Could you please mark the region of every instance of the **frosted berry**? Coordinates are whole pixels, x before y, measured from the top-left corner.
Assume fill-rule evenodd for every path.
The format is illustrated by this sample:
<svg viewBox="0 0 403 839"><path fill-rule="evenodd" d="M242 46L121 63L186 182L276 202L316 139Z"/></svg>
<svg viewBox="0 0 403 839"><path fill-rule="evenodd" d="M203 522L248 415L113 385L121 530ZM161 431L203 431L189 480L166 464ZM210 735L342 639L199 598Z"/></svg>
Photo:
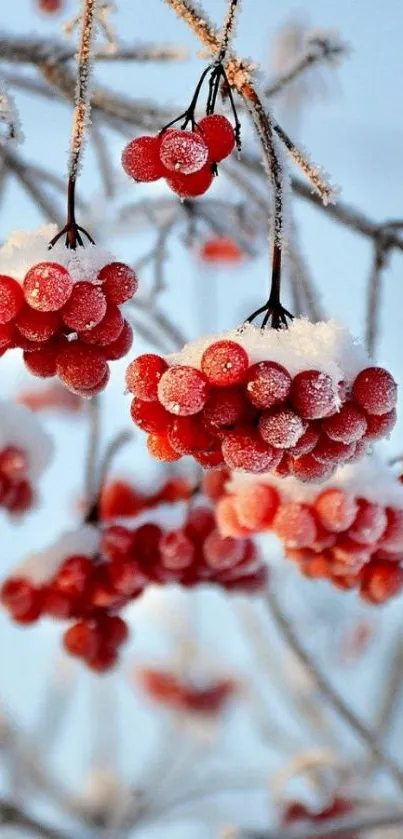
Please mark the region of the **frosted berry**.
<svg viewBox="0 0 403 839"><path fill-rule="evenodd" d="M144 431L148 433L163 432L167 430L172 417L161 404L138 399L135 397L131 403L130 412L132 420Z"/></svg>
<svg viewBox="0 0 403 839"><path fill-rule="evenodd" d="M231 496L220 498L216 507L216 518L218 529L223 536L228 536L236 538L242 538L250 535L252 531L248 528L240 524L234 503L235 499Z"/></svg>
<svg viewBox="0 0 403 839"><path fill-rule="evenodd" d="M118 338L105 346L103 350L104 357L109 361L117 360L124 357L128 353L132 346L133 342L133 331L131 325L124 319L122 330Z"/></svg>
<svg viewBox="0 0 403 839"><path fill-rule="evenodd" d="M360 585L361 598L371 603L381 604L402 592L403 588L403 569L396 564L377 560L372 560L366 567L363 572Z"/></svg>
<svg viewBox="0 0 403 839"><path fill-rule="evenodd" d="M87 281L80 281L75 284L69 300L62 310L62 316L65 324L75 331L91 330L102 320L105 315L107 308L107 304L105 296L101 288Z"/></svg>
<svg viewBox="0 0 403 839"><path fill-rule="evenodd" d="M57 589L70 597L80 597L84 592L94 566L92 561L88 556L75 555L69 557L62 563L57 572L54 584Z"/></svg>
<svg viewBox="0 0 403 839"><path fill-rule="evenodd" d="M260 434L265 441L276 448L289 448L295 446L304 433L307 424L293 411L289 408L283 408L276 408L263 412L259 420L259 430Z"/></svg>
<svg viewBox="0 0 403 839"><path fill-rule="evenodd" d="M294 502L282 504L278 509L273 521L273 531L284 543L286 547L295 548L303 548L308 546L314 542L317 534L317 530L315 520L309 507L303 504Z"/></svg>
<svg viewBox="0 0 403 839"><path fill-rule="evenodd" d="M193 457L199 464L203 469L215 469L220 468L225 465L225 463L220 445L216 445L204 452L199 451L194 453Z"/></svg>
<svg viewBox="0 0 403 839"><path fill-rule="evenodd" d="M365 416L353 402L346 402L341 408L339 412L328 418L325 418L323 422L323 429L330 438L347 444L356 442L363 437L367 429L367 421Z"/></svg>
<svg viewBox="0 0 403 839"><path fill-rule="evenodd" d="M97 387L101 382L107 372L107 364L100 350L83 344L78 341L69 343L61 349L57 359L57 372L59 376L66 385L74 390L85 390Z"/></svg>
<svg viewBox="0 0 403 839"><path fill-rule="evenodd" d="M348 536L340 537L332 551L334 559L347 565L355 572L359 570L370 558L371 552L369 547L356 542Z"/></svg>
<svg viewBox="0 0 403 839"><path fill-rule="evenodd" d="M171 190L178 195L182 199L198 197L206 192L212 184L214 175L210 163L206 163L200 170L190 175L180 174L176 174L171 177L167 178L167 183Z"/></svg>
<svg viewBox="0 0 403 839"><path fill-rule="evenodd" d="M320 437L320 430L316 423L311 422L297 442L289 451L289 453L294 459L311 453L315 449Z"/></svg>
<svg viewBox="0 0 403 839"><path fill-rule="evenodd" d="M225 463L231 469L238 469L254 473L261 473L269 470L273 460L273 448L264 442L258 434L252 429L244 429L240 428L227 434L222 444L222 451Z"/></svg>
<svg viewBox="0 0 403 839"><path fill-rule="evenodd" d="M181 455L177 452L174 449L170 443L168 437L164 434L152 433L154 434L149 434L147 441L147 448L150 454L156 459L165 462L173 462L180 459Z"/></svg>
<svg viewBox="0 0 403 839"><path fill-rule="evenodd" d="M290 375L286 369L275 362L267 361L263 361L255 364L250 367L246 378L246 390L248 397L252 404L259 408L269 408L281 404L287 400L290 393L292 380Z"/></svg>
<svg viewBox="0 0 403 839"><path fill-rule="evenodd" d="M329 438L326 434L322 434L313 452L314 457L322 463L338 463L346 461L355 454L356 443L349 443L349 444Z"/></svg>
<svg viewBox="0 0 403 839"><path fill-rule="evenodd" d="M390 412L396 407L397 397L397 385L390 373L386 370L380 367L369 367L360 372L354 382L352 391L355 400L368 414L381 415Z"/></svg>
<svg viewBox="0 0 403 839"><path fill-rule="evenodd" d="M106 297L108 302L113 304L120 305L131 299L137 291L138 281L136 274L128 265L120 262L113 262L104 266L98 274L98 279L102 284L102 290Z"/></svg>
<svg viewBox="0 0 403 839"><path fill-rule="evenodd" d="M387 524L380 542L380 547L384 550L393 552L398 551L403 551L403 510L391 508L386 508Z"/></svg>
<svg viewBox="0 0 403 839"><path fill-rule="evenodd" d="M63 266L53 262L44 262L33 266L27 273L23 282L23 289L26 302L33 308L42 311L56 311L60 309L67 303L73 290L73 281L68 271Z"/></svg>
<svg viewBox="0 0 403 839"><path fill-rule="evenodd" d="M200 417L198 416L186 416L173 419L171 415L167 414L171 421L168 436L170 443L177 452L182 455L187 455L195 452L207 450L212 444L212 437L204 427Z"/></svg>
<svg viewBox="0 0 403 839"><path fill-rule="evenodd" d="M56 375L57 357L62 345L58 340L47 342L41 347L33 351L23 353L24 364L31 374L41 378L49 378Z"/></svg>
<svg viewBox="0 0 403 839"><path fill-rule="evenodd" d="M49 340L59 330L61 322L59 312L43 312L35 310L26 304L18 316L16 323L19 331L23 337L29 341L42 342Z"/></svg>
<svg viewBox="0 0 403 839"><path fill-rule="evenodd" d="M203 492L210 500L215 502L224 495L225 490L225 486L229 478L229 472L225 469L214 472L209 472L203 475L202 480L202 488Z"/></svg>
<svg viewBox="0 0 403 839"><path fill-rule="evenodd" d="M292 383L291 401L293 406L300 415L302 417L306 419L319 419L327 416L337 410L337 393L331 377L324 373L316 370L307 370L296 375Z"/></svg>
<svg viewBox="0 0 403 839"><path fill-rule="evenodd" d="M18 314L21 310L24 304L24 296L21 287L17 281L11 277L0 275L0 324L5 324L15 319Z"/></svg>
<svg viewBox="0 0 403 839"><path fill-rule="evenodd" d="M155 181L162 177L164 173L164 168L160 159L160 137L144 136L135 139L128 144L125 148L122 155L122 166L126 173L135 180L141 182L150 182Z"/></svg>
<svg viewBox="0 0 403 839"><path fill-rule="evenodd" d="M162 134L160 142L160 158L163 164L169 171L186 175L193 174L200 171L206 163L208 158L208 149L201 134L189 131L177 129L171 129Z"/></svg>
<svg viewBox="0 0 403 839"><path fill-rule="evenodd" d="M3 324L0 323L0 354L4 353L5 351L13 345L13 343L15 328L14 324L11 320L10 322Z"/></svg>
<svg viewBox="0 0 403 839"><path fill-rule="evenodd" d="M212 344L204 351L201 361L201 369L209 383L217 387L226 387L240 384L244 381L249 365L248 355L241 345L233 341L227 340L220 340Z"/></svg>
<svg viewBox="0 0 403 839"><path fill-rule="evenodd" d="M324 481L332 475L335 468L334 464L322 462L318 460L311 454L307 454L296 458L291 456L288 461L289 470L292 475L304 482Z"/></svg>
<svg viewBox="0 0 403 839"><path fill-rule="evenodd" d="M392 409L392 410L381 415L367 414L366 423L367 421L367 427L365 435L365 440L378 440L389 436L395 425L397 420L397 414L396 409Z"/></svg>
<svg viewBox="0 0 403 839"><path fill-rule="evenodd" d="M354 521L358 511L358 507L356 502L352 496L337 488L329 488L321 492L315 500L315 510L319 518L321 524L329 531L336 533L344 531L350 527Z"/></svg>
<svg viewBox="0 0 403 839"><path fill-rule="evenodd" d="M256 531L270 527L280 502L279 496L275 488L269 485L256 483L252 485L241 488L236 494L233 501L234 507L239 523L245 527Z"/></svg>
<svg viewBox="0 0 403 839"><path fill-rule="evenodd" d="M109 381L110 377L110 371L108 365L101 380L97 384L90 387L81 387L75 388L71 387L71 390L83 398L87 398L88 399L102 392L106 387Z"/></svg>
<svg viewBox="0 0 403 839"><path fill-rule="evenodd" d="M157 355L153 354L143 354L131 362L126 372L126 386L128 390L140 399L148 401L153 401L158 399L158 385L163 373L169 368L164 359Z"/></svg>
<svg viewBox="0 0 403 839"><path fill-rule="evenodd" d="M199 122L199 127L202 133L202 137L208 148L210 159L217 163L230 155L235 146L235 136L233 127L226 117L218 114L212 114L202 118Z"/></svg>
<svg viewBox="0 0 403 839"><path fill-rule="evenodd" d="M119 338L124 326L124 320L120 309L114 304L108 304L105 315L98 324L83 332L79 331L79 337L83 342L103 347L115 342Z"/></svg>
<svg viewBox="0 0 403 839"><path fill-rule="evenodd" d="M183 530L179 530L164 533L162 536L159 545L161 556L161 561L164 567L170 570L181 570L190 566L193 560L195 552L195 548L191 541Z"/></svg>
<svg viewBox="0 0 403 839"><path fill-rule="evenodd" d="M121 525L110 525L103 531L100 546L101 554L106 557L112 562L125 559L131 551L133 543L133 534L129 529Z"/></svg>
<svg viewBox="0 0 403 839"><path fill-rule="evenodd" d="M203 410L203 421L210 432L220 437L227 430L240 423L250 411L250 407L241 388L232 387L230 388L218 388L213 390L206 403Z"/></svg>
<svg viewBox="0 0 403 839"><path fill-rule="evenodd" d="M349 529L349 536L355 541L359 543L373 545L380 539L386 528L388 522L385 510L382 506L368 501L364 499L357 499L357 514Z"/></svg>
<svg viewBox="0 0 403 839"><path fill-rule="evenodd" d="M215 523L213 514L211 510L205 507L197 506L199 507L191 507L189 511L186 523L185 531L191 540L197 542L205 539L215 527Z"/></svg>
<svg viewBox="0 0 403 839"><path fill-rule="evenodd" d="M195 414L202 410L206 402L208 394L208 385L206 379L202 373L191 366L182 365L178 365L169 368L163 374L158 385L158 397L162 405L171 413L181 416L185 416Z"/></svg>
<svg viewBox="0 0 403 839"><path fill-rule="evenodd" d="M236 565L242 560L244 552L244 546L241 540L228 537L221 536L218 530L214 528L203 543L203 552L207 565L213 569L222 570L229 569Z"/></svg>

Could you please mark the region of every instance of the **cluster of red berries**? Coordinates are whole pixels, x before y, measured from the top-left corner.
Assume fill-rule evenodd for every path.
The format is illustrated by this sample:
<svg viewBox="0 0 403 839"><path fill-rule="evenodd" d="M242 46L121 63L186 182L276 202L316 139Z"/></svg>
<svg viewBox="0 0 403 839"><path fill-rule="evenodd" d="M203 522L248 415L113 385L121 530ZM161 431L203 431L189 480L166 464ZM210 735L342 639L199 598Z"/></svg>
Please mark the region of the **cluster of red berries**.
<svg viewBox="0 0 403 839"><path fill-rule="evenodd" d="M337 795L328 805L317 811L312 810L301 802L297 801L289 801L284 807L282 817L282 822L284 825L307 826L311 826L316 823L324 822L351 814L355 808L353 803L347 799ZM343 834L339 839L356 839L356 834L347 833ZM320 839L330 839L330 836L323 834Z"/></svg>
<svg viewBox="0 0 403 839"><path fill-rule="evenodd" d="M221 498L217 503L216 515L220 533L234 537L246 538L258 532L271 531L282 541L286 557L296 563L304 575L311 578L325 578L342 590L358 588L362 599L373 604L383 603L403 591L403 508L375 503L345 488L335 485L317 491L303 501L295 500L287 493L287 481L281 483L281 489L267 483L253 481L234 488L234 492Z"/></svg>
<svg viewBox="0 0 403 839"><path fill-rule="evenodd" d="M323 481L331 476L339 464L359 459L371 441L382 438L390 432L396 421L397 386L389 372L379 366L362 369L351 383L339 382L337 388L330 375L315 369L303 370L292 377L285 367L270 359L251 363L246 349L237 341L222 339L209 344L204 350L197 366L173 362L170 366L160 355L148 354L140 356L129 365L126 376L127 389L135 396L130 407L133 421L148 434L148 450L158 460L173 461L190 454L204 469L221 466L253 473L274 472L280 476L293 475L302 481Z"/></svg>
<svg viewBox="0 0 403 839"><path fill-rule="evenodd" d="M130 177L139 182L154 182L164 177L171 190L182 198L192 198L204 194L211 186L216 168L216 164L230 155L235 146L235 135L233 127L227 118L218 114L210 114L201 119L194 130L185 130L168 128L155 136L142 136L135 139L126 146L122 155L122 164L125 171Z"/></svg>
<svg viewBox="0 0 403 839"><path fill-rule="evenodd" d="M23 449L13 445L8 445L0 450L0 507L5 509L14 516L21 515L29 510L34 504L36 499L35 492L30 479L29 464L29 456Z"/></svg>
<svg viewBox="0 0 403 839"><path fill-rule="evenodd" d="M133 517L146 510L154 508L161 504L189 500L192 494L192 487L186 479L178 476L166 480L160 489L155 492L148 494L133 486L123 479L117 479L104 486L101 492L99 502L99 516L102 521Z"/></svg>
<svg viewBox="0 0 403 839"><path fill-rule="evenodd" d="M174 673L148 668L139 671L139 680L144 691L156 702L164 706L194 714L199 714L205 716L217 716L223 709L228 700L233 696L237 689L236 683L231 679L221 679L204 686L185 681Z"/></svg>
<svg viewBox="0 0 403 839"><path fill-rule="evenodd" d="M119 647L127 638L127 626L118 614L128 603L139 597L150 583L161 584L177 583L189 588L205 582L218 585L230 591L253 592L261 590L267 583L267 569L256 552L251 540L228 539L221 536L216 528L213 512L203 506L190 509L183 527L172 531L165 531L156 524L148 523L131 529L120 525L109 525L103 529L98 550L91 555L67 555L57 567L57 571L43 582L35 583L23 570L4 581L0 593L0 601L16 622L24 625L34 623L42 616L74 621L64 635L64 647L73 655L83 659L91 669L100 672L107 670L116 663Z"/></svg>
<svg viewBox="0 0 403 839"><path fill-rule="evenodd" d="M109 377L109 362L123 357L132 346L133 334L130 325L122 316L120 306L133 297L137 287L137 277L130 267L120 262L107 263L98 273L94 283L85 279L75 282L67 269L56 262L49 261L37 264L30 268L21 284L11 276L0 275L0 355L15 347L22 348L25 366L33 375L45 378L57 375L68 388L81 396L89 397L101 391L107 384Z"/></svg>

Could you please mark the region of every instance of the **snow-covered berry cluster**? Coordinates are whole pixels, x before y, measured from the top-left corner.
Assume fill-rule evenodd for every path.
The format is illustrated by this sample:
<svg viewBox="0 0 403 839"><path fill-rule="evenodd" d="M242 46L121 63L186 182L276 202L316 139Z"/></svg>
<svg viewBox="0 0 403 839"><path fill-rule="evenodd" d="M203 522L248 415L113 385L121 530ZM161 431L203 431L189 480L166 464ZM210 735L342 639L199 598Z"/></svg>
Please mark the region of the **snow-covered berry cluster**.
<svg viewBox="0 0 403 839"><path fill-rule="evenodd" d="M123 357L132 346L133 334L130 324L124 319L120 307L136 293L137 279L132 269L123 263L114 261L109 254L91 243L75 250L68 248L59 240L50 251L46 244L49 228L44 228L33 236L17 234L0 250L0 356L15 348L22 349L25 366L33 375L45 378L57 375L70 390L84 397L89 397L103 390L109 379L109 362Z"/></svg>
<svg viewBox="0 0 403 839"><path fill-rule="evenodd" d="M122 164L125 171L130 177L139 182L154 182L164 177L171 190L182 198L192 198L203 194L208 190L212 183L217 164L230 155L235 146L235 134L232 125L224 115L210 114L201 119L192 130L168 128L155 136L141 136L131 141L125 148L122 155Z"/></svg>
<svg viewBox="0 0 403 839"><path fill-rule="evenodd" d="M249 325L216 338L204 338L186 345L180 353L166 357L150 354L141 355L129 365L126 376L127 389L135 396L130 407L133 421L148 434L148 450L159 460L174 461L185 455L192 455L203 468L225 466L251 473L275 472L283 476L291 474L303 481L323 481L329 478L339 464L356 460L363 455L371 442L388 435L396 420L397 385L386 369L371 366L365 350L355 343L347 330L332 322L312 324L304 320L294 320L287 330L261 330Z"/></svg>
<svg viewBox="0 0 403 839"><path fill-rule="evenodd" d="M244 593L261 591L267 583L267 570L250 539L242 540L222 537L217 530L212 511L204 507L195 507L187 511L181 526L171 530L146 518L146 523L133 525L109 524L101 529L88 525L63 536L46 551L28 557L4 582L0 591L0 601L17 623L24 625L34 623L44 616L71 622L63 637L64 647L73 655L84 660L91 669L100 673L109 669L117 662L119 648L128 636L127 626L119 614L129 603L137 599L151 583L159 585L175 583L189 588L203 583L215 584L227 590ZM156 518L165 519L164 509L160 508Z"/></svg>
<svg viewBox="0 0 403 839"><path fill-rule="evenodd" d="M374 459L369 458L358 464L340 467L326 487L302 484L294 478L277 479L271 475L255 477L235 473L227 484L227 493L217 502L216 515L219 531L226 536L244 538L260 532L273 532L281 541L286 557L296 563L305 576L313 578L325 578L341 589L358 589L362 599L373 604L383 603L403 591L403 486L390 470Z"/></svg>
<svg viewBox="0 0 403 839"><path fill-rule="evenodd" d="M9 402L0 401L0 507L6 510L10 515L19 516L33 507L37 501L37 481L49 464L52 454L52 442L38 421L29 410L22 406Z"/></svg>
<svg viewBox="0 0 403 839"><path fill-rule="evenodd" d="M216 679L205 684L195 683L174 672L149 668L143 668L138 673L138 680L142 688L153 701L166 707L187 713L205 716L217 716L224 708L228 701L237 691L237 684L233 679L227 678Z"/></svg>

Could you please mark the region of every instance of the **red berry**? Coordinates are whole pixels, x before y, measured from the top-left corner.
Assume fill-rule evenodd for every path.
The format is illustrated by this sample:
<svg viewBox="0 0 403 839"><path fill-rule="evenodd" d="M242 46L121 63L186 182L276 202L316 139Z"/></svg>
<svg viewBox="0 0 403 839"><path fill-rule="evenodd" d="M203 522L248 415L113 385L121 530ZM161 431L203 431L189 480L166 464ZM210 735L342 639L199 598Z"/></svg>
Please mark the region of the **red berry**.
<svg viewBox="0 0 403 839"><path fill-rule="evenodd" d="M126 642L129 636L129 630L127 624L120 616L116 615L105 614L98 620L98 627L102 637L103 642L105 642L113 648L119 647Z"/></svg>
<svg viewBox="0 0 403 839"><path fill-rule="evenodd" d="M102 320L105 315L107 307L106 299L102 289L98 286L88 281L82 281L75 283L69 299L63 309L62 316L65 324L75 331L91 330Z"/></svg>
<svg viewBox="0 0 403 839"><path fill-rule="evenodd" d="M112 483L104 485L101 490L99 502L100 510L100 517L103 521L120 517L130 517L136 515L143 508L145 501L145 497L135 489L122 480L114 480Z"/></svg>
<svg viewBox="0 0 403 839"><path fill-rule="evenodd" d="M149 523L141 526L134 531L133 536L133 555L143 571L147 573L154 563L159 560L159 546L162 535L161 528L154 524Z"/></svg>
<svg viewBox="0 0 403 839"><path fill-rule="evenodd" d="M273 448L264 442L255 430L241 429L229 432L222 443L222 452L226 465L231 469L238 469L253 473L261 473L269 470L273 461Z"/></svg>
<svg viewBox="0 0 403 839"><path fill-rule="evenodd" d="M75 555L67 558L60 566L54 580L54 586L60 591L70 597L80 597L84 592L94 567L93 560L87 556Z"/></svg>
<svg viewBox="0 0 403 839"><path fill-rule="evenodd" d="M171 445L167 436L163 434L152 433L147 437L147 448L150 454L156 459L165 462L173 462L180 459L181 455L176 452Z"/></svg>
<svg viewBox="0 0 403 839"><path fill-rule="evenodd" d="M14 620L20 623L25 624L33 623L40 617L42 606L42 599L40 591L28 580L22 577L9 577L2 585L0 589L0 601L10 613Z"/></svg>
<svg viewBox="0 0 403 839"><path fill-rule="evenodd" d="M275 362L267 361L263 361L252 365L249 369L246 379L246 392L248 397L252 404L259 408L270 408L276 405L279 405L286 401L290 393L292 380L290 375L286 369Z"/></svg>
<svg viewBox="0 0 403 839"><path fill-rule="evenodd" d="M102 290L106 297L108 302L113 304L120 305L132 299L138 288L138 280L134 270L124 263L118 262L113 262L104 266L98 274L98 279L102 284Z"/></svg>
<svg viewBox="0 0 403 839"><path fill-rule="evenodd" d="M78 387L80 388L72 388L73 393L75 393L81 397L88 399L100 393L104 390L107 385L110 378L110 371L108 365L104 375L97 385L95 385L90 388Z"/></svg>
<svg viewBox="0 0 403 839"><path fill-rule="evenodd" d="M266 529L270 527L280 502L279 495L275 488L269 485L261 483L256 483L239 488L233 500L234 509L240 524L245 527L255 531Z"/></svg>
<svg viewBox="0 0 403 839"><path fill-rule="evenodd" d="M180 174L178 173L167 179L167 184L173 192L183 199L196 197L205 193L209 188L213 181L213 171L210 163L206 163L204 167L198 171L190 175Z"/></svg>
<svg viewBox="0 0 403 839"><path fill-rule="evenodd" d="M153 354L143 354L130 363L126 372L126 386L128 390L140 399L147 401L153 401L158 399L158 385L163 373L169 368L164 359L157 355Z"/></svg>
<svg viewBox="0 0 403 839"><path fill-rule="evenodd" d="M5 499L3 499L3 504L11 515L20 515L24 513L33 506L35 498L33 489L29 481L23 479L13 482L8 491Z"/></svg>
<svg viewBox="0 0 403 839"><path fill-rule="evenodd" d="M171 172L187 175L193 174L200 171L206 163L208 158L208 149L201 134L191 131L176 129L170 129L162 134L160 142L160 158L163 165Z"/></svg>
<svg viewBox="0 0 403 839"><path fill-rule="evenodd" d="M108 570L109 577L115 591L119 594L133 598L137 597L144 590L147 580L137 563L130 556L113 562Z"/></svg>
<svg viewBox="0 0 403 839"><path fill-rule="evenodd" d="M367 427L364 440L378 440L389 436L395 425L397 420L397 414L396 409L392 409L392 410L381 415L374 415L368 414L366 419L367 421Z"/></svg>
<svg viewBox="0 0 403 839"><path fill-rule="evenodd" d="M26 368L34 375L41 378L48 378L56 375L57 358L62 345L60 342L56 341L50 341L40 348L33 351L24 351L23 357Z"/></svg>
<svg viewBox="0 0 403 839"><path fill-rule="evenodd" d="M390 373L382 367L369 367L360 372L354 382L352 391L354 399L368 414L381 415L390 412L396 407L397 397L397 385Z"/></svg>
<svg viewBox="0 0 403 839"><path fill-rule="evenodd" d="M43 586L42 593L43 598L42 609L42 614L54 618L61 620L65 620L73 617L77 611L77 603L74 598L71 597L58 590L52 585Z"/></svg>
<svg viewBox="0 0 403 839"><path fill-rule="evenodd" d="M363 571L361 579L360 590L361 598L371 603L381 604L393 597L401 593L403 589L403 569L394 563L371 560Z"/></svg>
<svg viewBox="0 0 403 839"><path fill-rule="evenodd" d="M112 562L119 560L125 559L132 550L133 540L133 534L129 529L120 525L110 525L103 531L101 540L100 551L102 555Z"/></svg>
<svg viewBox="0 0 403 839"><path fill-rule="evenodd" d="M74 390L86 390L97 387L105 377L108 371L107 364L103 356L99 350L76 341L69 343L61 349L57 359L57 372L59 376L66 385Z"/></svg>
<svg viewBox="0 0 403 839"><path fill-rule="evenodd" d="M363 437L367 429L367 421L365 416L353 402L346 402L341 408L339 412L330 417L324 419L323 424L323 429L331 439L347 444L356 442Z"/></svg>
<svg viewBox="0 0 403 839"><path fill-rule="evenodd" d="M192 563L195 553L195 548L191 541L183 530L165 532L161 538L159 546L161 554L161 561L164 567L170 570L181 570L189 567Z"/></svg>
<svg viewBox="0 0 403 839"><path fill-rule="evenodd" d="M203 410L203 421L210 432L220 437L225 435L226 430L229 430L242 421L250 411L250 407L241 388L232 387L230 388L218 388L213 390L206 403Z"/></svg>
<svg viewBox="0 0 403 839"><path fill-rule="evenodd" d="M322 463L328 464L338 463L346 461L355 454L356 444L352 443L347 444L342 442L331 439L326 434L322 434L313 452L313 456Z"/></svg>
<svg viewBox="0 0 403 839"><path fill-rule="evenodd" d="M295 502L288 502L290 503L280 504L273 521L273 531L284 543L286 547L299 549L310 546L314 542L317 534L317 530L314 517L310 509L307 505Z"/></svg>
<svg viewBox="0 0 403 839"><path fill-rule="evenodd" d="M86 660L88 667L93 671L97 673L105 673L114 667L118 660L118 656L116 650L111 650L108 646L104 649L101 648L95 656Z"/></svg>
<svg viewBox="0 0 403 839"><path fill-rule="evenodd" d="M130 411L131 417L138 427L148 433L163 432L168 431L168 427L173 418L165 409L161 404L138 399L134 397L131 403Z"/></svg>
<svg viewBox="0 0 403 839"><path fill-rule="evenodd" d="M37 4L40 11L49 14L53 14L59 12L63 8L63 4L62 0L37 0Z"/></svg>
<svg viewBox="0 0 403 839"><path fill-rule="evenodd" d="M92 658L96 654L99 644L98 633L94 624L88 621L82 620L74 624L65 631L63 638L63 647L73 656L85 659Z"/></svg>
<svg viewBox="0 0 403 839"><path fill-rule="evenodd" d="M203 139L208 148L210 159L217 163L230 155L235 146L235 136L233 127L226 117L218 114L211 114L201 119L198 124L201 131Z"/></svg>
<svg viewBox="0 0 403 839"><path fill-rule="evenodd" d="M195 414L202 410L206 402L208 394L208 384L203 374L198 370L190 366L182 365L179 365L168 368L163 374L158 385L158 397L162 405L172 414L183 416Z"/></svg>
<svg viewBox="0 0 403 839"><path fill-rule="evenodd" d="M322 491L317 497L315 501L315 509L320 521L324 528L333 533L337 533L345 531L351 526L355 519L359 507L353 497L342 490L337 488L330 488Z"/></svg>
<svg viewBox="0 0 403 839"><path fill-rule="evenodd" d="M296 375L293 381L291 395L291 401L293 406L300 415L302 417L306 419L318 419L323 418L333 413L337 410L337 391L331 377L324 373L316 370L307 370Z"/></svg>
<svg viewBox="0 0 403 839"><path fill-rule="evenodd" d="M188 513L185 529L186 535L193 541L199 542L205 539L215 527L215 522L213 512L205 507L191 507Z"/></svg>
<svg viewBox="0 0 403 839"><path fill-rule="evenodd" d="M221 536L218 530L214 528L205 540L203 544L203 552L205 560L208 566L215 570L226 570L232 568L242 561L244 553L244 545L242 540Z"/></svg>
<svg viewBox="0 0 403 839"><path fill-rule="evenodd" d="M206 473L202 478L202 488L203 492L210 500L214 502L220 499L225 494L225 486L229 479L229 472L225 469L219 471Z"/></svg>
<svg viewBox="0 0 403 839"><path fill-rule="evenodd" d="M11 445L0 450L0 474L7 477L8 479L13 480L20 478L26 474L29 466L29 459L27 453L17 447Z"/></svg>
<svg viewBox="0 0 403 839"><path fill-rule="evenodd" d="M361 544L374 545L380 538L384 532L387 525L387 516L384 508L376 503L372 503L364 499L357 499L357 504L358 510L355 518L349 529L349 537Z"/></svg>
<svg viewBox="0 0 403 839"><path fill-rule="evenodd" d="M333 474L335 467L333 463L325 463L318 460L311 454L307 454L297 458L293 457L289 457L288 465L290 473L304 482L319 481L323 481L327 479Z"/></svg>
<svg viewBox="0 0 403 839"><path fill-rule="evenodd" d="M224 495L217 503L215 512L218 529L223 536L230 536L236 538L240 538L248 536L251 534L251 529L241 525L239 521L237 512L235 509L235 497L231 496L225 497Z"/></svg>
<svg viewBox="0 0 403 839"><path fill-rule="evenodd" d="M13 344L14 335L15 329L14 323L10 321L9 323L3 324L0 323L0 354L2 354L6 349L10 348Z"/></svg>
<svg viewBox="0 0 403 839"><path fill-rule="evenodd" d="M67 303L73 290L73 281L68 271L63 266L53 262L43 262L32 267L25 276L23 284L23 289L26 302L34 309L42 311L56 311L60 309Z"/></svg>
<svg viewBox="0 0 403 839"><path fill-rule="evenodd" d="M295 446L304 433L306 427L306 423L295 412L288 408L282 408L280 407L269 410L263 412L259 421L259 431L262 438L268 443L276 448L289 448Z"/></svg>
<svg viewBox="0 0 403 839"><path fill-rule="evenodd" d="M348 536L344 536L339 539L332 550L332 555L334 559L348 565L355 573L364 564L369 561L371 553L370 549L368 547L356 542Z"/></svg>
<svg viewBox="0 0 403 839"><path fill-rule="evenodd" d="M159 153L160 149L160 137L146 136L142 136L131 141L125 148L122 155L122 166L126 173L135 180L141 182L150 182L155 181L162 177L164 173L164 168L161 162Z"/></svg>
<svg viewBox="0 0 403 839"><path fill-rule="evenodd" d="M0 275L0 324L5 324L14 320L21 310L24 304L24 297L22 289L18 282L10 276Z"/></svg>
<svg viewBox="0 0 403 839"><path fill-rule="evenodd" d="M216 236L206 240L200 250L199 255L204 262L211 263L221 264L225 265L238 263L243 260L244 252L234 239L224 236Z"/></svg>
<svg viewBox="0 0 403 839"><path fill-rule="evenodd" d="M170 443L177 452L182 455L187 455L195 452L207 450L212 443L212 437L206 430L203 425L201 419L198 415L179 417L172 419L172 415L167 414L171 421L168 433L168 438Z"/></svg>
<svg viewBox="0 0 403 839"><path fill-rule="evenodd" d="M403 551L403 510L391 508L386 508L387 524L386 528L382 536L379 546L384 550L393 552L398 551Z"/></svg>
<svg viewBox="0 0 403 839"><path fill-rule="evenodd" d="M320 431L317 424L310 422L306 430L293 447L288 452L294 459L311 453L314 449L320 437Z"/></svg>
<svg viewBox="0 0 403 839"><path fill-rule="evenodd" d="M61 322L59 312L43 312L35 310L26 304L18 316L17 323L18 329L24 338L36 342L43 342L49 340L59 329Z"/></svg>
<svg viewBox="0 0 403 839"><path fill-rule="evenodd" d="M104 356L108 361L117 360L124 357L129 351L133 343L133 331L128 321L124 320L122 330L118 338L104 347L103 352Z"/></svg>
<svg viewBox="0 0 403 839"><path fill-rule="evenodd" d="M194 452L193 455L194 458L200 465L203 469L216 469L224 466L224 459L222 454L221 445L216 446L204 452Z"/></svg>
<svg viewBox="0 0 403 839"><path fill-rule="evenodd" d="M204 351L201 361L201 368L209 383L217 387L226 387L240 384L244 381L249 365L248 355L241 345L233 341L227 340L221 340L213 343Z"/></svg>

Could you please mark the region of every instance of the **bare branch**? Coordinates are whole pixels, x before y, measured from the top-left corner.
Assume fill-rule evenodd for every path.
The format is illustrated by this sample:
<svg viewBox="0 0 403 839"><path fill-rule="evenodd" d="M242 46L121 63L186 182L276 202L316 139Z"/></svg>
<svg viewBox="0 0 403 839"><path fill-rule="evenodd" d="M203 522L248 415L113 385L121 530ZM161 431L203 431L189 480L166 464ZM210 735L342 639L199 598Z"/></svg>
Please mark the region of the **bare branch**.
<svg viewBox="0 0 403 839"><path fill-rule="evenodd" d="M304 74L307 69L324 62L338 63L339 59L348 54L348 45L340 40L330 36L330 34L325 31L321 34L321 38L315 30L307 33L305 50L295 58L293 63L282 73L279 74L273 81L268 83L264 89L264 95L268 98L272 98L280 93L289 85L302 75Z"/></svg>
<svg viewBox="0 0 403 839"><path fill-rule="evenodd" d="M228 0L228 8L226 18L224 22L219 52L217 58L218 63L224 61L232 39L235 30L238 7L238 0Z"/></svg>
<svg viewBox="0 0 403 839"><path fill-rule="evenodd" d="M403 770L384 751L376 736L351 709L345 701L334 689L326 677L314 662L308 652L301 643L294 629L283 611L275 594L271 590L267 597L267 603L272 618L277 628L300 662L307 670L318 689L336 712L365 744L378 763L387 769L398 785L403 790Z"/></svg>
<svg viewBox="0 0 403 839"><path fill-rule="evenodd" d="M376 351L376 347L379 329L379 321L383 271L387 264L389 255L389 248L385 246L382 236L375 243L374 251L370 273L368 280L367 303L366 326L366 345L369 353L373 358Z"/></svg>

